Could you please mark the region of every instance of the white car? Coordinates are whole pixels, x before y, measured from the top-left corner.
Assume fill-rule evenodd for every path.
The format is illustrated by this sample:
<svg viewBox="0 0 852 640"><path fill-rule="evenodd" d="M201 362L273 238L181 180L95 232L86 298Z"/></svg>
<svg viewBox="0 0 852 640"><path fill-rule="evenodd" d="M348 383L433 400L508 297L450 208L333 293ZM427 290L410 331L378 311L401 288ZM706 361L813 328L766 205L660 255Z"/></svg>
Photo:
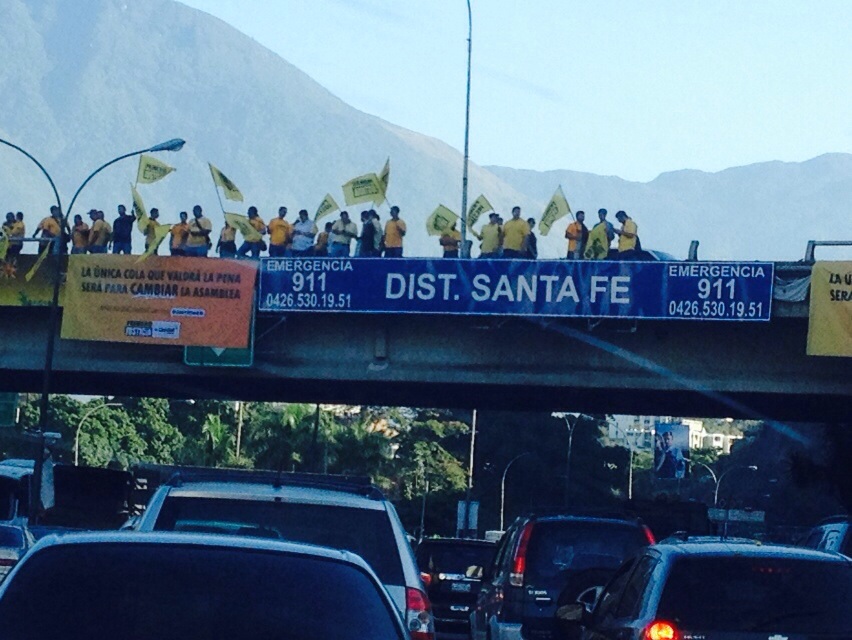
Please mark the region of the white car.
<svg viewBox="0 0 852 640"><path fill-rule="evenodd" d="M4 580L7 575L20 559L35 543L33 536L26 527L12 524L0 524L0 583Z"/></svg>
<svg viewBox="0 0 852 640"><path fill-rule="evenodd" d="M370 565L385 587L402 615L413 640L433 640L434 622L430 604L412 551L402 524L393 506L368 478L329 475L205 469L181 469L154 492L143 514L131 525L137 531L203 531L208 533L237 534L314 544L356 553Z"/></svg>

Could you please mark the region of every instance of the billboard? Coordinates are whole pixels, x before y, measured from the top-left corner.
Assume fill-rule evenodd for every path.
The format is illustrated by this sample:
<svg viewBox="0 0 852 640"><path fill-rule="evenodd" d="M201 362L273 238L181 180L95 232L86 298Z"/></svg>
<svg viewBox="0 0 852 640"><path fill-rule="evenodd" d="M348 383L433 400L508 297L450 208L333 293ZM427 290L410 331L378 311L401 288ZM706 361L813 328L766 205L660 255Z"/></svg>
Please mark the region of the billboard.
<svg viewBox="0 0 852 640"><path fill-rule="evenodd" d="M810 291L809 326L807 348L807 355L852 357L852 261L816 262L812 268Z"/></svg>
<svg viewBox="0 0 852 640"><path fill-rule="evenodd" d="M774 265L770 263L753 263L489 260L306 258L266 258L261 261L258 308L266 312L331 312L441 314L605 318L678 319L728 321L766 321L770 320Z"/></svg>
<svg viewBox="0 0 852 640"><path fill-rule="evenodd" d="M54 279L56 271L56 260L49 256L34 273L32 270L39 257L39 255L28 255L7 256L4 260L0 260L0 307L7 306L43 306L50 305L52 301ZM27 280L26 276L32 272L31 278ZM68 258L61 256L62 261Z"/></svg>
<svg viewBox="0 0 852 640"><path fill-rule="evenodd" d="M257 266L256 262L192 257L153 256L141 261L137 255L75 255L70 257L65 292L61 337L67 339L228 348L244 348L248 345L254 301L253 297Z"/></svg>
<svg viewBox="0 0 852 640"><path fill-rule="evenodd" d="M664 480L681 479L687 477L689 464L689 428L686 424L674 423L657 423L655 427L654 466L656 478Z"/></svg>

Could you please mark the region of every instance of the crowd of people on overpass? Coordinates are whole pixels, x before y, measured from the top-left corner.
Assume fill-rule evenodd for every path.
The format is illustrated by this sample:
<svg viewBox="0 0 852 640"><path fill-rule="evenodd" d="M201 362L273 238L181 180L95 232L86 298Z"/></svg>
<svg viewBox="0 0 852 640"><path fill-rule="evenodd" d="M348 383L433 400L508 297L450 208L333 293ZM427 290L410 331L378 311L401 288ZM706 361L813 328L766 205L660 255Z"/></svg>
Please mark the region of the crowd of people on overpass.
<svg viewBox="0 0 852 640"><path fill-rule="evenodd" d="M249 239L244 237L238 245L236 228L227 222L215 237L211 219L205 217L201 205L194 205L191 218L186 211L179 212L179 221L169 227L166 245L171 255L205 257L213 253L224 258L258 258L266 252L270 257L403 257L407 225L401 218L399 206L391 206L389 219L383 223L375 209L360 211L360 228L346 211L341 211L336 221L323 223L321 230L305 209L301 209L293 222L288 221L288 207L280 206L276 217L267 222L261 218L256 207L249 207L247 213L248 222L256 233ZM92 209L88 214L90 225L79 214L75 215L71 227L63 231L63 216L57 206L51 207L50 214L39 222L31 237L41 239L40 250L52 239L59 239L62 250L75 254L131 254L136 214L120 204L111 225L107 220L103 211ZM607 221L607 209L598 209L598 223L590 230L585 223L585 212L580 210L565 231L567 246L566 258L573 260L610 258L612 241L618 238L616 255L620 259L629 260L641 249L636 222L623 210L614 214L620 228ZM498 212L490 212L487 223L478 231L469 228L469 233L479 241L479 257L486 259L536 259L538 255L538 240L534 230L536 219L522 217L520 207L515 206L506 222ZM21 254L27 231L23 212L8 212L1 228L9 240L7 256L14 257ZM152 208L142 230L146 252L157 254L161 238L157 233L160 223L158 209ZM445 259L459 258L461 248L461 234L455 223L441 233L439 241Z"/></svg>

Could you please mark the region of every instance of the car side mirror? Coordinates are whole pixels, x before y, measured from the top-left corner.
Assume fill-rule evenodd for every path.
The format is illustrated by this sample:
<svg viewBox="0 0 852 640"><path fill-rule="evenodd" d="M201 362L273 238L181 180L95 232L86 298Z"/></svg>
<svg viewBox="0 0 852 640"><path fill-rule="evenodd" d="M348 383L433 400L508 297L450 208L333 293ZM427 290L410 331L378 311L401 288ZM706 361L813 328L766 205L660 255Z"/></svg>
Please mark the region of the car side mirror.
<svg viewBox="0 0 852 640"><path fill-rule="evenodd" d="M477 579L481 580L483 577L484 571L483 567L476 565L472 565L466 568L465 575L466 577L472 579Z"/></svg>

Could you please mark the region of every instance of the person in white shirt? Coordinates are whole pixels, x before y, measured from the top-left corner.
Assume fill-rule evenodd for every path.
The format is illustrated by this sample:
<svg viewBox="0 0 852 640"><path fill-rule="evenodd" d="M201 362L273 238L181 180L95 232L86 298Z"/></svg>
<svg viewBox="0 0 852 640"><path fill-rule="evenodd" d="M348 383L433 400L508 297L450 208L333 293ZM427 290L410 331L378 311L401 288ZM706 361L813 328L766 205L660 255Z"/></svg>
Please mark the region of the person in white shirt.
<svg viewBox="0 0 852 640"><path fill-rule="evenodd" d="M313 250L314 239L317 233L317 228L314 222L309 219L309 215L307 210L303 209L299 211L299 219L293 226L293 233L291 247L292 254L295 256L302 256L312 254Z"/></svg>

